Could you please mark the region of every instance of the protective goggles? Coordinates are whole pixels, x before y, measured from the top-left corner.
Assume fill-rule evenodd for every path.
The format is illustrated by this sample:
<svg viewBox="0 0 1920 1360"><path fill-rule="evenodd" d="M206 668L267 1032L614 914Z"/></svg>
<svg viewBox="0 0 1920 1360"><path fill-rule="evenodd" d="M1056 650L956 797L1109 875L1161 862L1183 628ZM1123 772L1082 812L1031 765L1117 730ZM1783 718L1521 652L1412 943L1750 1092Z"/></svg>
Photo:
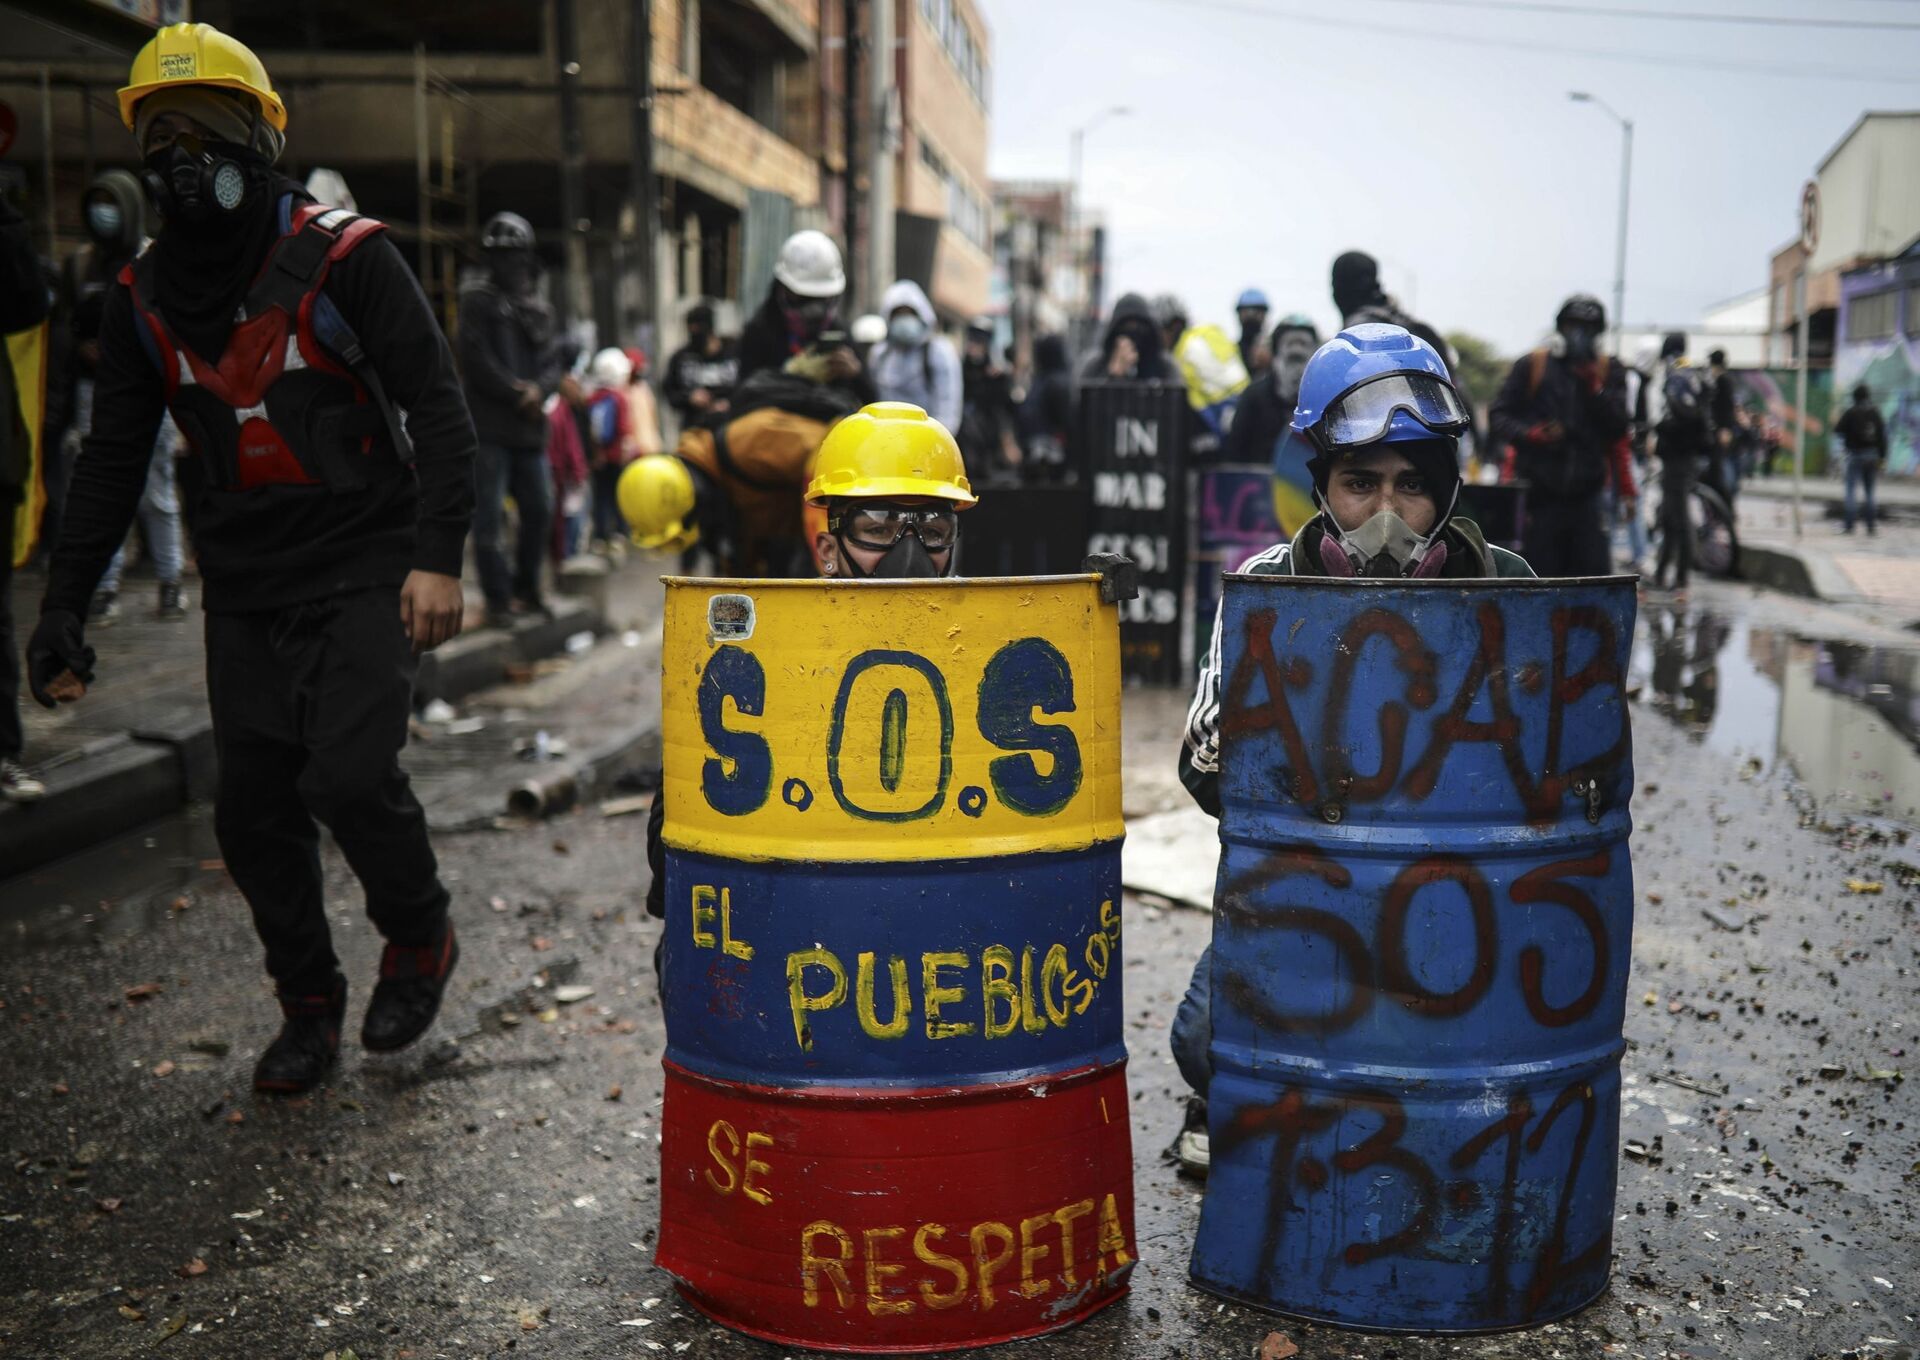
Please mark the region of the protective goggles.
<svg viewBox="0 0 1920 1360"><path fill-rule="evenodd" d="M864 503L836 514L829 525L831 531L855 545L872 550L886 550L895 545L910 529L929 552L937 552L951 547L957 538L958 516L952 508L943 506L909 507L878 503Z"/></svg>
<svg viewBox="0 0 1920 1360"><path fill-rule="evenodd" d="M1329 449L1375 442L1385 435L1396 412L1404 411L1438 435L1454 435L1471 426L1471 415L1450 383L1428 373L1393 373L1370 381L1345 393L1329 406L1319 426L1320 443Z"/></svg>

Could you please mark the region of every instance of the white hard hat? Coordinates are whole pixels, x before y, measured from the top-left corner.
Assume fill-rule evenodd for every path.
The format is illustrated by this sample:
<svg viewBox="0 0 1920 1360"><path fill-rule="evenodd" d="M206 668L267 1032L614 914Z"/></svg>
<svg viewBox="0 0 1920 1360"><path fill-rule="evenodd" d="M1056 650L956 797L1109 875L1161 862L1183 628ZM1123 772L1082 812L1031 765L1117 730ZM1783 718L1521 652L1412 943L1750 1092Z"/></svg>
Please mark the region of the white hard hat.
<svg viewBox="0 0 1920 1360"><path fill-rule="evenodd" d="M841 254L831 238L818 230L803 230L789 237L781 248L773 271L775 279L794 293L804 297L821 298L838 296L845 291L846 281Z"/></svg>
<svg viewBox="0 0 1920 1360"><path fill-rule="evenodd" d="M632 374L632 363L621 349L609 346L596 353L590 365L590 376L595 383L603 387L624 387L630 382Z"/></svg>
<svg viewBox="0 0 1920 1360"><path fill-rule="evenodd" d="M886 338L888 327L886 319L872 312L861 316L852 322L849 332L851 338L855 343L869 345L874 344Z"/></svg>

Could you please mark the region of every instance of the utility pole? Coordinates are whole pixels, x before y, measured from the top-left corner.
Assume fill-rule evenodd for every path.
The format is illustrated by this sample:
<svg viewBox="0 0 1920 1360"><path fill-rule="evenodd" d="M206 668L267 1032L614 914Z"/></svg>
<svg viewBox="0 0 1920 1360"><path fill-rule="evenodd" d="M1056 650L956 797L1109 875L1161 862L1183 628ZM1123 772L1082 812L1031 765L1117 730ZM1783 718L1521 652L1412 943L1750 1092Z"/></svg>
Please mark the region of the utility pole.
<svg viewBox="0 0 1920 1360"><path fill-rule="evenodd" d="M576 321L589 319L592 313L588 290L586 232L589 227L584 204L584 138L580 116L578 39L575 0L554 0L557 75L561 128L560 191L564 249L564 279L556 309L563 332Z"/></svg>
<svg viewBox="0 0 1920 1360"><path fill-rule="evenodd" d="M867 78L869 114L872 124L867 243L867 286L869 303L875 305L893 279L896 263L895 240L895 158L893 107L895 91L894 0L873 0L869 7L870 23Z"/></svg>
<svg viewBox="0 0 1920 1360"><path fill-rule="evenodd" d="M862 105L859 57L861 0L843 0L842 11L843 42L842 53L843 213L849 277L858 306L848 310L868 310L866 252L861 228L860 149L860 110Z"/></svg>
<svg viewBox="0 0 1920 1360"><path fill-rule="evenodd" d="M656 347L661 333L658 314L658 276L656 253L658 207L653 162L651 115L653 106L651 0L631 0L631 59L632 137L630 173L635 241L634 267L637 275L637 314L632 323L635 339L647 350Z"/></svg>

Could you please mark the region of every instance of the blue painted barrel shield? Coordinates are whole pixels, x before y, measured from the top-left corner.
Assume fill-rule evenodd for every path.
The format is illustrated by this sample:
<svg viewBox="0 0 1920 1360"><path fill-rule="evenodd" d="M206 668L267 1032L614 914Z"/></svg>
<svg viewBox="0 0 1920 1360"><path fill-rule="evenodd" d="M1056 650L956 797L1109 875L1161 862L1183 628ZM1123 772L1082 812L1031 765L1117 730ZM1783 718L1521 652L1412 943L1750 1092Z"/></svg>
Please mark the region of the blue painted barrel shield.
<svg viewBox="0 0 1920 1360"><path fill-rule="evenodd" d="M1631 580L1394 582L1230 576L1224 593L1221 862L1214 930L1210 1183L1191 1265L1196 1284L1279 1311L1373 1329L1487 1331L1545 1321L1583 1305L1604 1287L1610 1262L1622 1023L1631 938L1631 743L1624 683L1635 606Z"/></svg>

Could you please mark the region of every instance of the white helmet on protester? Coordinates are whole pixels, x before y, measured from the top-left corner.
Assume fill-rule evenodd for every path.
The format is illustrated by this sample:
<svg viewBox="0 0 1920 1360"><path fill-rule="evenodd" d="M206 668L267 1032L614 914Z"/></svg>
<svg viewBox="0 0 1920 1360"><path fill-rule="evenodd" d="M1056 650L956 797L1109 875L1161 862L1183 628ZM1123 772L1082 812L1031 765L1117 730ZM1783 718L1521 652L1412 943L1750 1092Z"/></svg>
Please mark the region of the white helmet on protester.
<svg viewBox="0 0 1920 1360"><path fill-rule="evenodd" d="M623 388L629 384L632 376L632 363L621 349L614 347L607 347L596 353L590 365L589 373L592 380L597 386L608 388Z"/></svg>
<svg viewBox="0 0 1920 1360"><path fill-rule="evenodd" d="M773 270L775 279L796 295L813 298L837 297L846 291L846 279L840 251L830 237L817 230L804 230L791 235L782 246Z"/></svg>

